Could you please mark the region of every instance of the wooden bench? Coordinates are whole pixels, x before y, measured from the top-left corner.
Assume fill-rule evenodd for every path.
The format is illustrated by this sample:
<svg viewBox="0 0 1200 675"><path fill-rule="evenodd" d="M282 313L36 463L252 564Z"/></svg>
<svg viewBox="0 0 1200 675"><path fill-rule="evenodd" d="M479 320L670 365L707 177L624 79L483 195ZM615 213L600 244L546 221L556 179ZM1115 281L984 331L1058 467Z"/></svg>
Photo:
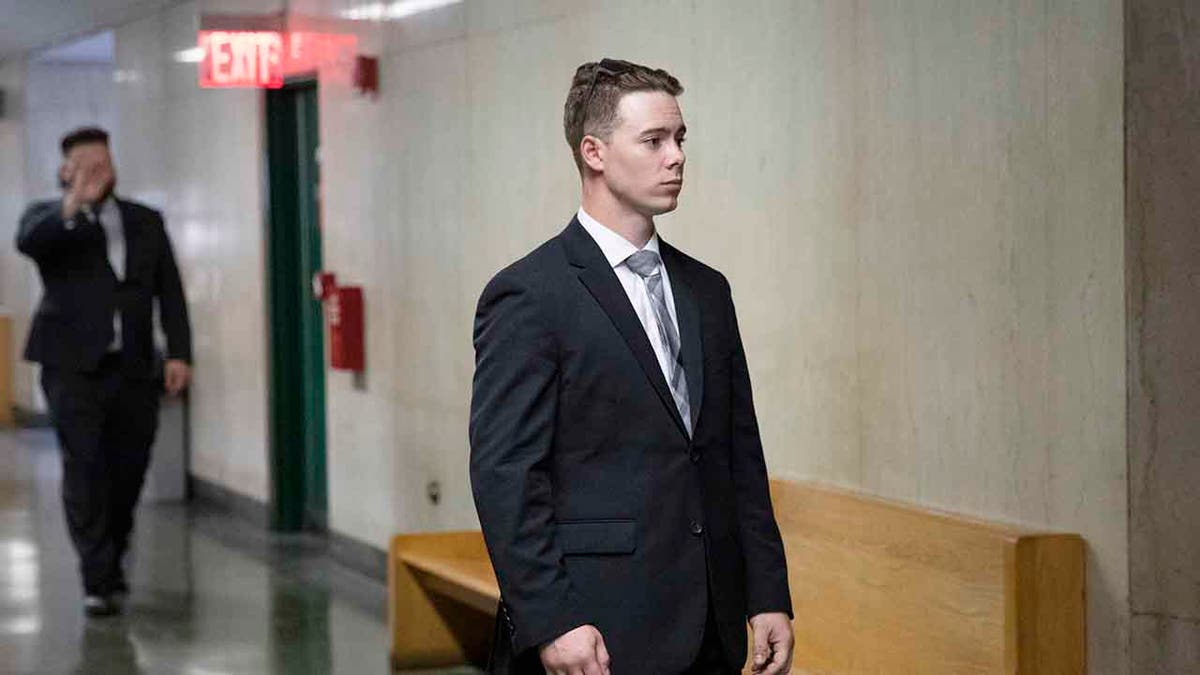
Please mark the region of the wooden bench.
<svg viewBox="0 0 1200 675"><path fill-rule="evenodd" d="M431 668L467 664L485 666L500 595L496 578L480 531L466 531L404 535L393 537L389 549L388 580L389 594L388 613L392 644L391 661L394 669Z"/></svg>
<svg viewBox="0 0 1200 675"><path fill-rule="evenodd" d="M772 497L787 553L795 614L796 654L794 672L818 674L868 673L948 675L995 673L1030 675L1085 673L1085 546L1078 535L1044 533L937 512L813 484L772 480ZM389 555L389 611L393 666L397 669L438 667L485 662L500 592L479 531L396 536Z"/></svg>

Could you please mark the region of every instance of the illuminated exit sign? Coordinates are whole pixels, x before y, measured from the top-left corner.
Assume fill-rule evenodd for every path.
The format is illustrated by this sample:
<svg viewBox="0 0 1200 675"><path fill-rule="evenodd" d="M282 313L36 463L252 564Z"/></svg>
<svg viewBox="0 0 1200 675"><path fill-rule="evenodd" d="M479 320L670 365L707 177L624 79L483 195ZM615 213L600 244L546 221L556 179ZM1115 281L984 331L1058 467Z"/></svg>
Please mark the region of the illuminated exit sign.
<svg viewBox="0 0 1200 675"><path fill-rule="evenodd" d="M200 51L200 86L206 88L281 88L284 82L284 40L281 31L271 31L201 30L198 36L198 47Z"/></svg>

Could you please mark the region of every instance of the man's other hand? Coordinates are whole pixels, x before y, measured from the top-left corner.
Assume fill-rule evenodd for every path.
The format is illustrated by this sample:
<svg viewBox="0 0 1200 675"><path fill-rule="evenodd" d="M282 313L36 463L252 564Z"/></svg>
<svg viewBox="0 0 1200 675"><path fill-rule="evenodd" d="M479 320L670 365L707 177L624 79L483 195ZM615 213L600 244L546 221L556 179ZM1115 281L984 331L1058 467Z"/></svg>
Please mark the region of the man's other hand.
<svg viewBox="0 0 1200 675"><path fill-rule="evenodd" d="M191 378L191 369L187 362L175 359L165 361L164 372L164 387L167 393L172 396L176 396L186 388Z"/></svg>
<svg viewBox="0 0 1200 675"><path fill-rule="evenodd" d="M792 663L794 640L791 623L786 613L762 613L749 619L753 634L752 672L764 675L774 675L790 673Z"/></svg>
<svg viewBox="0 0 1200 675"><path fill-rule="evenodd" d="M608 675L610 659L601 634L593 625L584 625L570 631L540 648L540 657L548 675Z"/></svg>

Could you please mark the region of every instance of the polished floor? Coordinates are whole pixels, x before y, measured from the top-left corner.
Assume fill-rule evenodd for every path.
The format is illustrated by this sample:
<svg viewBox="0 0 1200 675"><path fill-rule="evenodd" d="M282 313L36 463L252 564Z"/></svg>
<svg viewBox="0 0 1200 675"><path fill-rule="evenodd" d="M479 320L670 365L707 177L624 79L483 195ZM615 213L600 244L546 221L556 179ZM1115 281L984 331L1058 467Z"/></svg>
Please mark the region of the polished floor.
<svg viewBox="0 0 1200 675"><path fill-rule="evenodd" d="M386 592L383 584L330 562L324 540L310 535L272 535L228 515L185 505L145 504L139 510L135 543L128 570L133 590L125 616L94 620L83 617L75 556L67 538L59 497L59 455L52 433L40 430L0 431L0 673L5 675L144 674L220 675L249 674L387 674Z"/></svg>

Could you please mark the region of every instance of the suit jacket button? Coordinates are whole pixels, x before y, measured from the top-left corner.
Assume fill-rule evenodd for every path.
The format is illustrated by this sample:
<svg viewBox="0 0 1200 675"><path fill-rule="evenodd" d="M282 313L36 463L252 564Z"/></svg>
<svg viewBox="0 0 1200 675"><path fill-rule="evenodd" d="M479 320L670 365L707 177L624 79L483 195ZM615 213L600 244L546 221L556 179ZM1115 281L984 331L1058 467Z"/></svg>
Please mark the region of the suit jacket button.
<svg viewBox="0 0 1200 675"><path fill-rule="evenodd" d="M690 454L690 460L694 463L699 463L701 457L699 451L692 451Z"/></svg>
<svg viewBox="0 0 1200 675"><path fill-rule="evenodd" d="M701 523L697 521L692 521L690 528L691 533L699 537L703 532L703 527Z"/></svg>

